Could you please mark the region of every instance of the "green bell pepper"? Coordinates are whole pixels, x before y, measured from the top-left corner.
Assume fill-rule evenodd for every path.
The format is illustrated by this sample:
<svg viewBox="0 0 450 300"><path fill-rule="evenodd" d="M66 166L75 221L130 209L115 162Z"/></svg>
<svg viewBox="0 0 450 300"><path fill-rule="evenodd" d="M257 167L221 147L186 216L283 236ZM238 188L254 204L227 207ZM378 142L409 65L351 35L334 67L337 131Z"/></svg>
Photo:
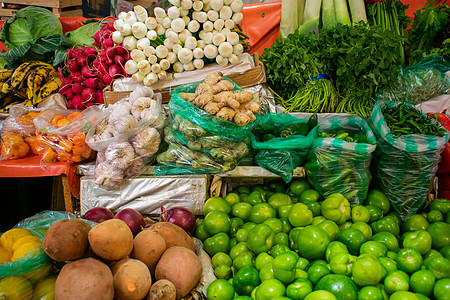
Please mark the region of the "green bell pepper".
<svg viewBox="0 0 450 300"><path fill-rule="evenodd" d="M247 239L247 244L249 249L257 255L262 252L267 252L273 247L275 238L275 233L271 227L265 224L261 223L252 228L248 234Z"/></svg>
<svg viewBox="0 0 450 300"><path fill-rule="evenodd" d="M352 270L353 264L355 261L356 257L348 253L340 252L332 256L330 263L330 265L332 273L344 275L349 276L352 274Z"/></svg>
<svg viewBox="0 0 450 300"><path fill-rule="evenodd" d="M204 240L204 245L203 245L205 250L211 257L215 254L219 252L223 252L227 253L230 249L230 240L229 236L225 233L221 232L223 233L218 233Z"/></svg>
<svg viewBox="0 0 450 300"><path fill-rule="evenodd" d="M250 296L254 288L258 286L261 282L259 276L258 270L251 266L244 266L234 275L233 280L233 285L237 293L241 295L245 295Z"/></svg>
<svg viewBox="0 0 450 300"><path fill-rule="evenodd" d="M398 237L400 233L400 229L399 224L395 217L390 215L388 215L370 224L372 228L374 234L381 232L387 232L391 233L395 236Z"/></svg>
<svg viewBox="0 0 450 300"><path fill-rule="evenodd" d="M349 201L341 194L337 193L333 193L324 200L321 205L321 211L323 216L328 219L333 221L337 224L342 224L346 222L350 217L351 213L351 209Z"/></svg>
<svg viewBox="0 0 450 300"><path fill-rule="evenodd" d="M291 283L295 278L295 270L296 264L299 258L298 254L293 251L288 251L282 253L275 257L272 263L272 267L274 272L274 277L279 280L285 284Z"/></svg>
<svg viewBox="0 0 450 300"><path fill-rule="evenodd" d="M285 127L280 131L280 137L287 137L293 135L301 135L305 136L308 134L310 127L309 129L308 123L302 122L289 126Z"/></svg>

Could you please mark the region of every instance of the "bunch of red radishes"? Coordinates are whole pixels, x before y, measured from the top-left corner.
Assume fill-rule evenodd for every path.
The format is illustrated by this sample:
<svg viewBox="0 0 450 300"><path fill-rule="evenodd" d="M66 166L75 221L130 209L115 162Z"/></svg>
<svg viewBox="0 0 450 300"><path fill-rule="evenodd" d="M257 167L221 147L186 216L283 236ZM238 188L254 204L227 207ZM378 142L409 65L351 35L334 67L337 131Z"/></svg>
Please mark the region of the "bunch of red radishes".
<svg viewBox="0 0 450 300"><path fill-rule="evenodd" d="M113 42L111 35L115 30L112 22L108 22L101 26L100 30L92 37L95 41L92 46L86 47L79 45L75 48L69 49L66 56L67 60L64 68L59 70L60 76L63 82L60 88L59 92L68 99L67 108L81 110L91 105L104 103L103 90L106 86L110 86L115 78L130 76L124 70L124 65L126 61L130 59L128 51L121 45Z"/></svg>

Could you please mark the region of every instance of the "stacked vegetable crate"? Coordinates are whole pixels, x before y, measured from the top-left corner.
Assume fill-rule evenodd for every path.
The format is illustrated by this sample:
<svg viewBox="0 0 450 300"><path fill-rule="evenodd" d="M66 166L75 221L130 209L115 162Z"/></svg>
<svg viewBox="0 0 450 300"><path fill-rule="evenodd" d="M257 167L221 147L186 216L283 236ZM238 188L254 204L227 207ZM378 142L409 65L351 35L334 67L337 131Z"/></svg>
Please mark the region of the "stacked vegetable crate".
<svg viewBox="0 0 450 300"><path fill-rule="evenodd" d="M7 3L12 4L16 4L30 6L39 6L44 7L49 9L58 17L65 17L84 16L81 8L82 4L82 0L8 0ZM4 19L14 16L14 12L18 9L9 9L0 7L0 18Z"/></svg>

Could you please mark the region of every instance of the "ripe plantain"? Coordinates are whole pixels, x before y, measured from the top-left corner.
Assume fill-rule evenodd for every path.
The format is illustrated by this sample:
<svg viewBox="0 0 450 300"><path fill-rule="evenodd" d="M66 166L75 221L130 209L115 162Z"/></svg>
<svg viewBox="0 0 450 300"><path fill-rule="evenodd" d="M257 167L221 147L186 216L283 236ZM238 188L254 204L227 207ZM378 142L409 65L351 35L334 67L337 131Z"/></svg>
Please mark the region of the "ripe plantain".
<svg viewBox="0 0 450 300"><path fill-rule="evenodd" d="M27 62L22 64L15 70L10 79L10 80L9 84L8 81L3 85L2 90L2 94L6 94L12 91L17 91L24 82L31 72L37 67L43 65L47 65L46 63L38 61L30 61L32 62Z"/></svg>
<svg viewBox="0 0 450 300"><path fill-rule="evenodd" d="M62 83L62 81L59 77L55 76L49 80L45 83L39 91L38 98L33 101L34 105L38 104L44 100L49 96L54 93L58 92L59 88Z"/></svg>
<svg viewBox="0 0 450 300"><path fill-rule="evenodd" d="M40 66L38 67L33 71L31 73L28 77L27 82L27 99L37 99L37 93L41 86L46 80L50 75L54 75L55 69L50 65L46 66L45 64L44 66Z"/></svg>
<svg viewBox="0 0 450 300"><path fill-rule="evenodd" d="M25 87L27 86L23 87L17 90L14 94L14 96L15 96L22 99L27 99L27 87Z"/></svg>
<svg viewBox="0 0 450 300"><path fill-rule="evenodd" d="M13 70L7 69L3 69L1 70L0 71L0 82L4 82L9 79L12 75L13 74Z"/></svg>

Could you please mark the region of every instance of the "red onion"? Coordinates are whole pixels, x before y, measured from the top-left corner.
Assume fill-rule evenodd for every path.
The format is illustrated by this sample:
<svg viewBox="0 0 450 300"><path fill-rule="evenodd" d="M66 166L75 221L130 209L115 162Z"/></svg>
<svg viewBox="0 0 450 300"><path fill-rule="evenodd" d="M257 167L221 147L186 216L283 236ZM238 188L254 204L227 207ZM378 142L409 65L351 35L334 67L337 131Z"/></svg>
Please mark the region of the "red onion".
<svg viewBox="0 0 450 300"><path fill-rule="evenodd" d="M184 207L178 206L172 208L166 211L162 205L161 208L160 222L169 222L179 226L185 230L189 235L192 235L195 229L196 222L196 218L194 214L188 209Z"/></svg>
<svg viewBox="0 0 450 300"><path fill-rule="evenodd" d="M95 207L88 210L83 217L85 219L96 222L100 223L106 220L111 219L115 216L114 215L108 208L102 207Z"/></svg>
<svg viewBox="0 0 450 300"><path fill-rule="evenodd" d="M140 232L145 225L145 222L141 213L131 208L127 208L120 210L114 217L114 219L119 219L125 222L130 228L133 234L134 235L135 235Z"/></svg>

